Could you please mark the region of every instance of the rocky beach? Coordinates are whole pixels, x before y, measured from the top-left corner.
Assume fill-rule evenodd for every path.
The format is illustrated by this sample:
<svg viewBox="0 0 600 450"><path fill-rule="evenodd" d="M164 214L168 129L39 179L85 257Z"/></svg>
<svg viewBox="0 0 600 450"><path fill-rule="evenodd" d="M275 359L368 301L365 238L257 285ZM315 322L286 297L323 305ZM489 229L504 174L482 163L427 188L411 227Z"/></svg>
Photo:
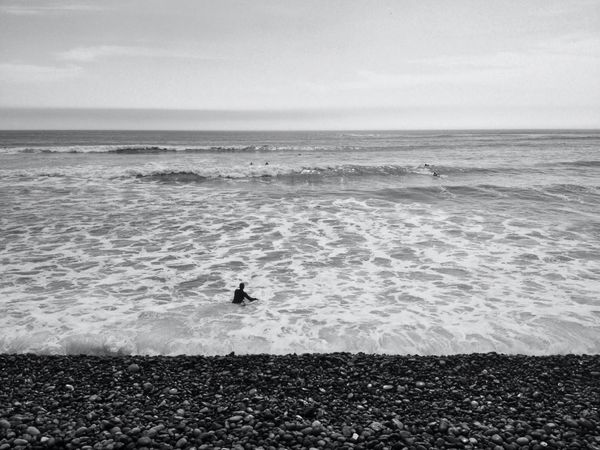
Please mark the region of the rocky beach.
<svg viewBox="0 0 600 450"><path fill-rule="evenodd" d="M448 448L536 449L553 448L600 448L600 355L531 356L490 354L439 356L402 356L338 353L332 354L150 357L140 356L48 356L25 354L0 356L0 450L12 448L71 448L94 449L141 448L254 449L305 448L406 449Z"/></svg>

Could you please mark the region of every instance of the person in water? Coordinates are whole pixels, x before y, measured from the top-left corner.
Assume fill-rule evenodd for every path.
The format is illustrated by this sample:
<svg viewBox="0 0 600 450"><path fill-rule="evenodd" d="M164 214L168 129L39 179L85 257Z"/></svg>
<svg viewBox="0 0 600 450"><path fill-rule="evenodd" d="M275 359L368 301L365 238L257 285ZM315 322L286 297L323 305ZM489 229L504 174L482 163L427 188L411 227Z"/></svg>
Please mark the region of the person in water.
<svg viewBox="0 0 600 450"><path fill-rule="evenodd" d="M234 295L234 297L232 303L237 304L245 304L243 299L248 299L249 301L253 301L258 300L257 298L253 298L248 295L244 290L245 285L243 284L245 283L239 283L239 288L235 290Z"/></svg>

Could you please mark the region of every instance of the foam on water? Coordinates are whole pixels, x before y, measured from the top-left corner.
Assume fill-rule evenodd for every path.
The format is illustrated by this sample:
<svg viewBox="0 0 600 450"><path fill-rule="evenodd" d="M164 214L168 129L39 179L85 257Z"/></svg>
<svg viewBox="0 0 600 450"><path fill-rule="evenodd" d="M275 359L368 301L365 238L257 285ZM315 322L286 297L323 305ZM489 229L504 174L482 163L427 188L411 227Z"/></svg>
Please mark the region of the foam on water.
<svg viewBox="0 0 600 450"><path fill-rule="evenodd" d="M535 354L600 352L600 229L598 165L556 164L540 169L551 161L582 161L581 152L528 154L520 172L511 152L478 163L470 152L437 155L435 168L445 176L435 178L419 157L396 151L363 153L344 150L340 152L314 152L309 156L283 151L269 154L269 165L246 153L130 155L114 154L34 154L4 155L0 174L1 242L0 265L0 352L116 354L191 354L325 352L335 351L436 354L490 351ZM238 282L246 281L248 292L261 300L244 308L229 303Z"/></svg>

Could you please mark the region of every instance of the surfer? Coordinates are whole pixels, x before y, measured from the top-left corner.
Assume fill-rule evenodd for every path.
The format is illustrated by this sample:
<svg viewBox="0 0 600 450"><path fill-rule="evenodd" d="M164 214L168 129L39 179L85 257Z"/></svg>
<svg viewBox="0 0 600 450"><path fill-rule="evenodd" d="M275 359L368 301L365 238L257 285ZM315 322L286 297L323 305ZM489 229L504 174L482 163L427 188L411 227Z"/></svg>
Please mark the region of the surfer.
<svg viewBox="0 0 600 450"><path fill-rule="evenodd" d="M248 299L249 301L253 301L258 300L257 298L253 298L248 295L244 290L245 285L243 284L245 283L239 283L239 288L235 290L234 295L234 297L232 303L237 304L245 304L243 299Z"/></svg>

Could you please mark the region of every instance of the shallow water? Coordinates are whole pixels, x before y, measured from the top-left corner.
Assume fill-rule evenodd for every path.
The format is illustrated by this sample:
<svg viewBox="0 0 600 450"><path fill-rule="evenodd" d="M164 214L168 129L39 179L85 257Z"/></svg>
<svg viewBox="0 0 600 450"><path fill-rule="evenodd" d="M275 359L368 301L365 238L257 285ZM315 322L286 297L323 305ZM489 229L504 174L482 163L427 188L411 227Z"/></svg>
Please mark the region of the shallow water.
<svg viewBox="0 0 600 450"><path fill-rule="evenodd" d="M0 271L0 352L188 354L323 352L336 351L435 354L494 351L531 354L600 353L600 132L557 132L209 133L151 132L0 132ZM260 301L245 308L230 304L233 290L241 280Z"/></svg>

